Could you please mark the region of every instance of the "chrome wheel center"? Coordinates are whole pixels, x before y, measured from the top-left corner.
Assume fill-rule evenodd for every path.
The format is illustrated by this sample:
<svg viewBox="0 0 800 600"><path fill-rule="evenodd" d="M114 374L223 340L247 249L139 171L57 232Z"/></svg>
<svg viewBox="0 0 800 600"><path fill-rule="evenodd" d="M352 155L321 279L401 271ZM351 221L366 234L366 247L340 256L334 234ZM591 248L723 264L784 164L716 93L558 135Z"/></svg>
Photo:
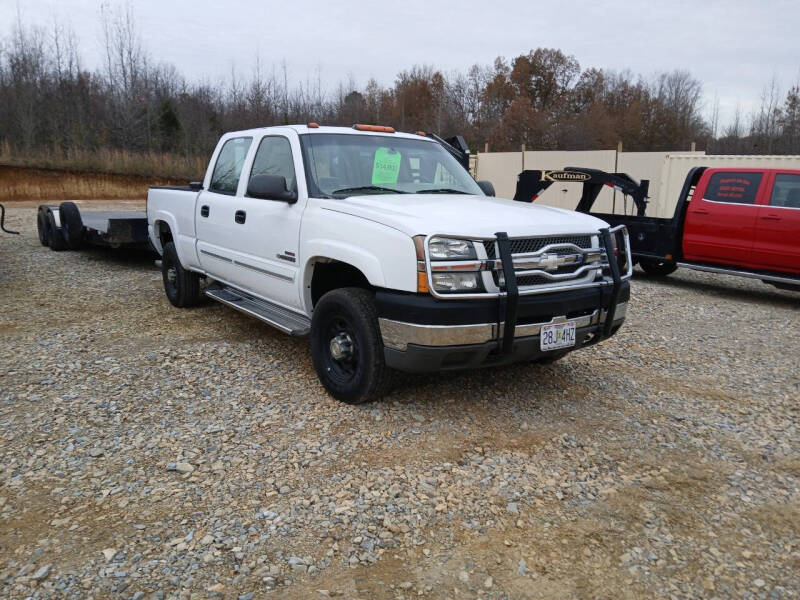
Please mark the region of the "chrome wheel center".
<svg viewBox="0 0 800 600"><path fill-rule="evenodd" d="M333 358L338 361L344 360L353 356L353 342L349 335L345 333L341 333L330 340L330 351Z"/></svg>

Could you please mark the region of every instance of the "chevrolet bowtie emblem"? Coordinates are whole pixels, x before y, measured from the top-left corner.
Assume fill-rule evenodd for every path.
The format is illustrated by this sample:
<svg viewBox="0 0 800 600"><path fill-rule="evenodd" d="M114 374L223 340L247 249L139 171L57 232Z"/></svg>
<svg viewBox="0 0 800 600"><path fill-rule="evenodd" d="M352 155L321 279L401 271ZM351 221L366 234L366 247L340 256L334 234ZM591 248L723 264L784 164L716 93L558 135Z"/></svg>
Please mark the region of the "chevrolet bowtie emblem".
<svg viewBox="0 0 800 600"><path fill-rule="evenodd" d="M562 255L545 253L539 257L539 266L546 271L556 271L561 266L581 264L583 258L583 254L572 254Z"/></svg>

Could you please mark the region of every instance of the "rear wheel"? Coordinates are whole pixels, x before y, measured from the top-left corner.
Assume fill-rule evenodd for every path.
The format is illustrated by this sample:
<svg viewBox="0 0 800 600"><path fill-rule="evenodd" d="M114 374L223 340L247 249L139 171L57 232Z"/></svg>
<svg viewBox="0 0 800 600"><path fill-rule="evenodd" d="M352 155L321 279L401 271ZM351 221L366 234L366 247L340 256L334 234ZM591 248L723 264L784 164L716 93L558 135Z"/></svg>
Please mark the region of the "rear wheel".
<svg viewBox="0 0 800 600"><path fill-rule="evenodd" d="M367 290L359 288L343 288L329 292L322 297L315 307L311 327L311 348L313 364L322 384L334 398L350 404L359 404L377 399L386 394L390 390L392 373L385 363L383 346L373 294Z"/></svg>
<svg viewBox="0 0 800 600"><path fill-rule="evenodd" d="M643 270L649 275L656 277L664 277L674 272L677 268L677 264L672 261L653 259L647 259L641 258L639 263Z"/></svg>
<svg viewBox="0 0 800 600"><path fill-rule="evenodd" d="M169 242L164 245L162 260L162 278L166 294L170 302L176 307L183 308L194 306L198 304L202 298L200 291L200 277L197 273L184 269L181 265L173 242Z"/></svg>
<svg viewBox="0 0 800 600"><path fill-rule="evenodd" d="M62 202L59 207L59 213L62 229L63 236L66 244L71 250L79 250L83 242L84 229L81 216L78 207L72 202Z"/></svg>

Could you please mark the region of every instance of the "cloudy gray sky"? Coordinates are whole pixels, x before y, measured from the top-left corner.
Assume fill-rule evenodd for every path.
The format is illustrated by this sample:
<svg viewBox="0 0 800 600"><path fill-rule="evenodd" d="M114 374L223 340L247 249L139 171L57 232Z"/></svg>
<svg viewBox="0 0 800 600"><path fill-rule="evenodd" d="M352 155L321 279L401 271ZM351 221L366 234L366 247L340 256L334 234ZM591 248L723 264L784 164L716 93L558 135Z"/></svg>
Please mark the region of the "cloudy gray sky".
<svg viewBox="0 0 800 600"><path fill-rule="evenodd" d="M463 70L473 63L490 63L497 56L513 57L537 47L555 47L575 56L583 67L598 67L632 71L647 76L663 70L688 69L704 83L706 113L710 114L715 96L719 96L722 122L728 122L738 102L745 114L758 106L761 90L775 76L783 93L800 79L800 4L797 0L611 1L570 2L546 0L373 1L343 0L325 1L311 0L220 0L213 2L182 0L131 0L143 44L154 59L172 63L190 79L215 81L230 75L232 67L245 76L252 71L257 54L264 65L287 63L291 80L321 79L328 86L352 76L360 86L371 77L389 85L398 71L416 64L429 64L446 71ZM51 27L56 18L70 25L78 37L85 66L98 66L101 54L99 0L0 0L0 31L7 35L20 12L23 23Z"/></svg>

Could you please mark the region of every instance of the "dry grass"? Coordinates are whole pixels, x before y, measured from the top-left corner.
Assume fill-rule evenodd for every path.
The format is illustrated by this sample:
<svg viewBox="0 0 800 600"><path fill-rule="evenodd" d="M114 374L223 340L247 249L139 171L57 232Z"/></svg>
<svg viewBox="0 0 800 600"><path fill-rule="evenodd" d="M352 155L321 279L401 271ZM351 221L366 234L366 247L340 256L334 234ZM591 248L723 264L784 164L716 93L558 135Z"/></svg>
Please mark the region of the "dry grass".
<svg viewBox="0 0 800 600"><path fill-rule="evenodd" d="M197 180L202 178L207 165L208 157L186 157L178 154L149 152L141 153L109 149L99 149L95 151L76 149L63 150L57 147L23 153L13 151L6 139L0 145L0 164L12 166L33 167L41 169L53 169L87 173L98 173L144 177L156 177L164 179Z"/></svg>
<svg viewBox="0 0 800 600"><path fill-rule="evenodd" d="M77 172L61 170L0 165L0 201L36 201L41 202L71 200L92 200L145 199L149 185L161 185L185 184L187 180L150 176L140 176Z"/></svg>

